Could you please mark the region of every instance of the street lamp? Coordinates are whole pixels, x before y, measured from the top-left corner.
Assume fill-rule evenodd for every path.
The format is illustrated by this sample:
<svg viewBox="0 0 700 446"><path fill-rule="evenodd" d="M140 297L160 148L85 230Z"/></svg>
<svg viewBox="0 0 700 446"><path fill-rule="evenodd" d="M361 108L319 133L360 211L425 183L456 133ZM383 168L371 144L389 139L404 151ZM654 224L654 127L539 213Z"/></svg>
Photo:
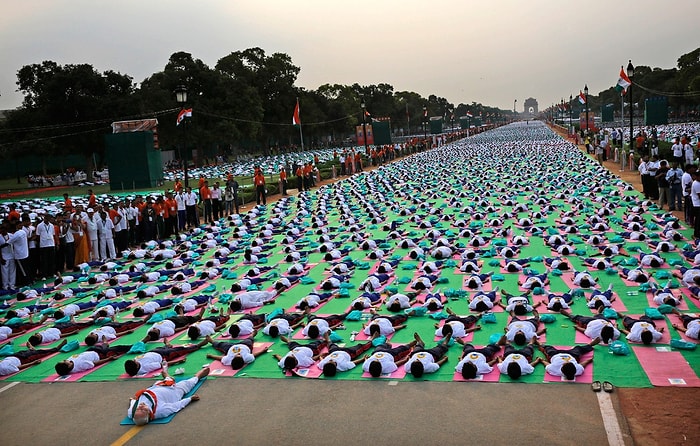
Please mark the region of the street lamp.
<svg viewBox="0 0 700 446"><path fill-rule="evenodd" d="M633 143L632 145L633 137L633 109L632 92L632 88L631 90L632 84L628 88L629 93L630 111L629 110L630 118L630 151L634 150L633 149ZM634 75L634 67L631 62L630 59L626 70L627 75L631 83L631 80Z"/></svg>
<svg viewBox="0 0 700 446"><path fill-rule="evenodd" d="M569 134L573 134L572 129L572 105L573 97L574 96L570 95L569 104L569 132L572 132Z"/></svg>
<svg viewBox="0 0 700 446"><path fill-rule="evenodd" d="M186 121L183 117L183 136L184 156L181 152L181 161L183 164L184 179L185 187L189 187L188 166L187 154L186 141ZM184 85L180 84L175 89L176 102L180 105L182 110L186 109L185 108L185 104L187 101L187 90Z"/></svg>
<svg viewBox="0 0 700 446"><path fill-rule="evenodd" d="M424 145L427 144L427 107L425 106L423 106L423 118L424 138Z"/></svg>
<svg viewBox="0 0 700 446"><path fill-rule="evenodd" d="M564 112L565 108L564 106L564 102L563 98L561 98L560 103L560 108L559 112L560 120L564 121Z"/></svg>
<svg viewBox="0 0 700 446"><path fill-rule="evenodd" d="M517 99L514 99L514 106L513 111L515 115L517 113L516 108Z"/></svg>
<svg viewBox="0 0 700 446"><path fill-rule="evenodd" d="M368 147L366 127L366 105L364 101L364 98L361 98L361 102L363 125L363 135L364 141L365 155L369 155L368 151Z"/></svg>
<svg viewBox="0 0 700 446"><path fill-rule="evenodd" d="M588 111L589 113L588 95L589 89L588 91L587 83L584 88L585 102L586 108L585 112L586 122L586 134L588 134L589 130L589 118Z"/></svg>

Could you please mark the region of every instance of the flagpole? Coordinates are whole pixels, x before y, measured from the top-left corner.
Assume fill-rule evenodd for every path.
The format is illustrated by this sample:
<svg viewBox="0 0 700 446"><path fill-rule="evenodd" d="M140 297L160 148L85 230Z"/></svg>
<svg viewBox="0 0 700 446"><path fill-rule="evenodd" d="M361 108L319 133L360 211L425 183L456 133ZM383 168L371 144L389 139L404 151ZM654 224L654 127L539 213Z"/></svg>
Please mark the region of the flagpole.
<svg viewBox="0 0 700 446"><path fill-rule="evenodd" d="M301 119L299 123L299 128L301 145L302 153L304 150L304 145L302 129L302 124ZM297 96L297 104L299 104L299 100ZM300 106L299 108L299 117L300 115Z"/></svg>
<svg viewBox="0 0 700 446"><path fill-rule="evenodd" d="M408 108L408 104L406 102L406 107L407 125L407 131L409 135L411 134L410 129L410 116Z"/></svg>

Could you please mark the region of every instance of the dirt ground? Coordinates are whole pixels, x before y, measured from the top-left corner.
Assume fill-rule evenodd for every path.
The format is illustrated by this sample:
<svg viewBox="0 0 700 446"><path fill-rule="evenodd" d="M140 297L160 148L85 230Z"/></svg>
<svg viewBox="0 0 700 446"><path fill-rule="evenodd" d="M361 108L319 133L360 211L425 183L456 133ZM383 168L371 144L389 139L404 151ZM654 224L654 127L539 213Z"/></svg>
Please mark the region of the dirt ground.
<svg viewBox="0 0 700 446"><path fill-rule="evenodd" d="M691 388L656 387L642 389L628 388L616 389L621 409L626 419L636 446L663 446L700 444L700 424L697 417L698 413L697 403L700 399L700 388ZM640 176L636 170L620 172L620 165L611 161L605 161L604 166L613 173L632 185L638 190L642 191ZM684 215L681 211L673 213L682 220ZM579 146L584 152L585 146ZM564 138L565 133L560 132Z"/></svg>

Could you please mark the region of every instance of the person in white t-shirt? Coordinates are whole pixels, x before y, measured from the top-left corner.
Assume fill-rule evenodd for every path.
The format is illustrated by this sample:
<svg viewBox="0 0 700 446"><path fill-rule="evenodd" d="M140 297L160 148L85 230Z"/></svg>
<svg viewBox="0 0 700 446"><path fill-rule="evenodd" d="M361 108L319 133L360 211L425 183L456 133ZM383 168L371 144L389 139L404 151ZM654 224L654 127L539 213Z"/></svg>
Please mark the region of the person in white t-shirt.
<svg viewBox="0 0 700 446"><path fill-rule="evenodd" d="M174 346L166 343L163 347L159 347L140 355L134 357L125 361L124 366L126 373L132 376L143 375L161 369L164 363L168 366L170 366L184 362L188 354L197 350L211 342L211 338L208 337L197 344L181 345Z"/></svg>
<svg viewBox="0 0 700 446"><path fill-rule="evenodd" d="M374 378L378 378L384 375L389 375L397 370L399 366L403 365L408 361L409 357L412 352L414 347L418 344L419 337L414 332L414 341L407 344L392 345L385 343L376 347L372 355L363 362L363 371L370 374Z"/></svg>
<svg viewBox="0 0 700 446"><path fill-rule="evenodd" d="M335 344L330 344L327 355L322 355L322 359L317 363L317 367L322 370L323 375L327 377L332 377L336 375L338 371L342 372L353 369L358 364L366 359L361 356L373 346L372 340L365 343L347 347L341 347Z"/></svg>
<svg viewBox="0 0 700 446"><path fill-rule="evenodd" d="M420 378L426 373L433 373L439 370L440 366L445 363L448 359L447 353L449 349L448 344L451 338L451 334L447 334L434 348L426 349L424 343L420 337L416 335L417 344L411 356L404 366L406 372L412 374L414 378Z"/></svg>
<svg viewBox="0 0 700 446"><path fill-rule="evenodd" d="M499 361L496 356L500 351L501 347L496 344L490 344L481 348L476 348L471 344L464 343L460 361L455 368L455 371L461 374L464 379L475 379L482 375L490 373L493 369L491 367Z"/></svg>
<svg viewBox="0 0 700 446"><path fill-rule="evenodd" d="M240 341L230 342L221 341L212 343L212 347L225 355L207 354L207 358L218 360L225 366L229 366L234 370L239 370L244 366L253 362L259 356L267 352L268 348L261 349L254 352L254 337L256 333L252 336Z"/></svg>
<svg viewBox="0 0 700 446"><path fill-rule="evenodd" d="M0 360L0 376L6 376L40 363L42 359L55 353L59 352L62 347L68 342L64 339L60 344L53 348L45 349L35 349L31 348L24 350L18 351Z"/></svg>
<svg viewBox="0 0 700 446"><path fill-rule="evenodd" d="M577 345L570 349L558 349L550 345L540 346L540 350L546 355L547 359L539 358L539 362L545 364L546 372L554 376L562 377L570 381L574 380L576 376L583 374L585 367L594 361L592 357L585 360L581 361L582 356L593 351L593 346L599 343L601 339L597 338L584 345Z"/></svg>
<svg viewBox="0 0 700 446"><path fill-rule="evenodd" d="M533 359L534 353L534 349L532 345L527 345L521 349L517 349L511 345L507 345L502 356L498 357L498 368L501 374L507 375L512 379L518 379L523 375L527 375L534 372L534 367L540 362L539 358Z"/></svg>
<svg viewBox="0 0 700 446"><path fill-rule="evenodd" d="M674 313L680 316L683 325L673 324L673 327L677 330L684 332L686 336L692 339L698 340L700 337L700 318L698 315L688 314L682 314L676 309L674 309Z"/></svg>
<svg viewBox="0 0 700 446"><path fill-rule="evenodd" d="M67 359L56 363L54 367L57 374L61 376L82 372L92 369L107 362L112 361L125 354L131 349L132 345L121 345L111 346L106 343L100 343L88 348L85 352L73 355Z"/></svg>

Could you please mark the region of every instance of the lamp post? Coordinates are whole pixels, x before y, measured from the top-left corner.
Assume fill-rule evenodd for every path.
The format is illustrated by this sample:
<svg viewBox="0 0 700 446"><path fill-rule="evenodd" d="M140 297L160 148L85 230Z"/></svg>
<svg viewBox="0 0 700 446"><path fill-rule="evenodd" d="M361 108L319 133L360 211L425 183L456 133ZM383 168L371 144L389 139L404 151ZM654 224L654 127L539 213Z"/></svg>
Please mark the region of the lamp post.
<svg viewBox="0 0 700 446"><path fill-rule="evenodd" d="M573 97L574 96L570 95L569 104L569 132L573 133L572 130L572 105Z"/></svg>
<svg viewBox="0 0 700 446"><path fill-rule="evenodd" d="M365 153L367 155L369 155L368 150L368 145L366 127L366 105L364 101L364 98L361 98L362 117L363 121L363 134Z"/></svg>
<svg viewBox="0 0 700 446"><path fill-rule="evenodd" d="M587 83L584 88L585 102L586 108L585 112L586 122L586 134L590 133L589 132L589 117L588 112L589 114L588 94L589 90L588 91Z"/></svg>
<svg viewBox="0 0 700 446"><path fill-rule="evenodd" d="M423 119L424 139L424 145L427 144L427 107L425 106L423 106Z"/></svg>
<svg viewBox="0 0 700 446"><path fill-rule="evenodd" d="M181 152L181 161L183 165L184 182L185 188L189 187L188 166L186 143L186 118L183 117L183 150L184 154ZM185 104L187 101L187 90L184 85L180 84L175 89L176 102L180 105L182 110L186 109L185 108Z"/></svg>
<svg viewBox="0 0 700 446"><path fill-rule="evenodd" d="M633 109L632 92L632 88L631 90L632 84L628 88L629 93L630 111L629 110L630 118L630 151L634 150L633 149ZM634 67L631 62L630 59L626 70L627 75L631 83L631 80L634 75Z"/></svg>
<svg viewBox="0 0 700 446"><path fill-rule="evenodd" d="M561 98L560 103L559 115L561 120L562 120L562 124L564 121L564 112L565 108L564 106L564 102L563 98Z"/></svg>

